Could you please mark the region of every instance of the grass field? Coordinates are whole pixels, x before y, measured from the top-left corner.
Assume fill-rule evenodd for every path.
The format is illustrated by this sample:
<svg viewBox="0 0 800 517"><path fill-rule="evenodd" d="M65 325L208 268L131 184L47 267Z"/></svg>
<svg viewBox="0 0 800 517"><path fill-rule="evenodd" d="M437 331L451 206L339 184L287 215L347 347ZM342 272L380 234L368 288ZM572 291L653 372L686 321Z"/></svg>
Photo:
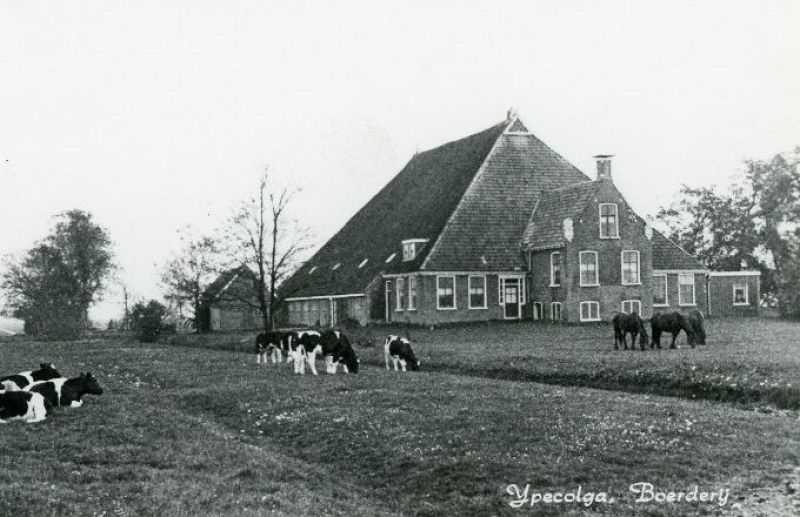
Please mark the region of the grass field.
<svg viewBox="0 0 800 517"><path fill-rule="evenodd" d="M76 343L6 343L1 347L3 370L18 371L48 359L69 375L89 370L98 375L106 391L80 408L59 410L41 425L10 424L0 427L0 515L479 515L552 514L662 515L751 514L768 511L789 516L796 509L800 478L800 435L796 411L749 411L743 405L506 380L437 369L403 375L377 368L378 348L362 349L362 372L349 376L294 376L286 366L257 366L250 355L205 349L95 340ZM710 503L675 504L637 503L627 486L642 480L668 490L729 488L730 499L724 508ZM541 491L607 491L615 503L536 505L512 510L506 488L511 483ZM434 349L434 339L446 335L444 329L418 335L424 364L458 363L467 369L481 361L469 357L480 344L478 328L447 329L458 340L446 346L464 348L457 354ZM535 360L519 365L522 353L511 340L491 362L517 362L515 368L552 368ZM797 376L795 354L775 359L775 376ZM618 352L616 356L646 369L648 352ZM573 331L571 327L541 327L542 336ZM571 347L552 345L566 365ZM767 369L770 361L763 355L754 368ZM792 329L776 322L775 337ZM583 342L598 352L609 343ZM508 325L509 336L523 331L524 326ZM591 370L592 359L572 367ZM689 349L672 352L690 357Z"/></svg>

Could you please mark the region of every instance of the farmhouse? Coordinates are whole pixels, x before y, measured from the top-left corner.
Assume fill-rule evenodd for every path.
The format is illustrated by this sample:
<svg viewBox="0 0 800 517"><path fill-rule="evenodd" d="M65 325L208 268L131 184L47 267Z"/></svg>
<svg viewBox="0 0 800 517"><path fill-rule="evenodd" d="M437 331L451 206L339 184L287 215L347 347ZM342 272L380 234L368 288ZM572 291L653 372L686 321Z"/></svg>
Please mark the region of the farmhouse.
<svg viewBox="0 0 800 517"><path fill-rule="evenodd" d="M255 295L254 284L257 280L255 275L247 266L243 265L222 272L206 289L203 293L200 308L199 321L201 331L254 330L263 329L263 321Z"/></svg>
<svg viewBox="0 0 800 517"><path fill-rule="evenodd" d="M635 310L647 318L656 309L692 309L728 314L756 313L759 294L758 274L742 272L713 273L635 214L613 183L610 155L597 155L597 174L591 179L534 136L517 116L510 114L506 120L479 133L418 154L336 234L282 286L286 324L332 326L348 318L360 322L400 322L420 324L491 320L543 319L574 322L609 320L615 312Z"/></svg>

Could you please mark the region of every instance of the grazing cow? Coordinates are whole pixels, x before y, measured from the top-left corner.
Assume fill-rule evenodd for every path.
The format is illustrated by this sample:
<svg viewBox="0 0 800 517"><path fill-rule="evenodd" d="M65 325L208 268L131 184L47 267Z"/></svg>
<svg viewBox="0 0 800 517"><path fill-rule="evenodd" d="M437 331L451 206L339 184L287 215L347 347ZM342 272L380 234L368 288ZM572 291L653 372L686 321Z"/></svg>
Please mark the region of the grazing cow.
<svg viewBox="0 0 800 517"><path fill-rule="evenodd" d="M345 373L358 373L359 360L346 335L340 331L328 330L321 334L311 335L307 334L299 338L299 349L303 350L306 361L313 374L317 375L315 364L317 355L325 357L326 367L326 373L335 374L338 368L339 361L343 363ZM304 373L304 367L300 367L300 373ZM298 372L297 363L294 370Z"/></svg>
<svg viewBox="0 0 800 517"><path fill-rule="evenodd" d="M291 349L287 362L294 361L294 373L305 374L305 369L308 351L314 350L319 346L321 334L317 331L311 330L299 330L291 333L290 345ZM312 368L312 373L317 374L314 363L308 363Z"/></svg>
<svg viewBox="0 0 800 517"><path fill-rule="evenodd" d="M706 332L704 326L704 318L702 312L697 309L693 309L687 314L687 319L699 344L704 345L706 344Z"/></svg>
<svg viewBox="0 0 800 517"><path fill-rule="evenodd" d="M639 335L641 351L644 351L648 340L648 335L644 323L637 313L634 310L631 314L619 313L615 314L612 320L613 324L615 339L615 350L619 350L619 343L623 344L624 350L628 350L627 341L627 334L630 333L632 337L631 346L631 350L635 350L635 344L637 335Z"/></svg>
<svg viewBox="0 0 800 517"><path fill-rule="evenodd" d="M387 370L390 369L389 364L390 356L394 366L394 370L398 371L398 363L400 364L402 371L406 371L407 364L411 371L415 371L419 369L420 362L416 357L410 341L407 338L391 335L386 338L384 347L385 355L385 365Z"/></svg>
<svg viewBox="0 0 800 517"><path fill-rule="evenodd" d="M34 423L44 421L52 406L49 403L41 394L15 390L0 392L0 425L10 421L19 420L28 423Z"/></svg>
<svg viewBox="0 0 800 517"><path fill-rule="evenodd" d="M283 356L283 352L287 352L287 362L291 362L292 358L291 352L293 348L292 341L295 333L289 332L272 331L259 334L256 338L255 347L256 349L257 363L261 363L262 357L265 365L267 362L267 356L270 356L272 363L282 362Z"/></svg>
<svg viewBox="0 0 800 517"><path fill-rule="evenodd" d="M17 388L22 389L31 384L38 381L43 381L62 377L61 375L54 367L52 363L41 363L39 370L22 372L18 374L0 377L0 384L6 384L6 380L14 384Z"/></svg>
<svg viewBox="0 0 800 517"><path fill-rule="evenodd" d="M672 334L672 341L670 346L671 350L675 348L675 341L681 330L685 331L689 345L693 348L695 347L695 336L691 325L686 317L678 312L672 312L668 313L655 313L651 319L652 338L651 345L651 349L655 347L661 349L660 338L662 332L667 332Z"/></svg>
<svg viewBox="0 0 800 517"><path fill-rule="evenodd" d="M83 395L88 394L101 395L103 391L95 377L90 373L80 374L79 377L67 379L62 377L57 379L36 382L26 387L24 391L39 393L54 407L61 406L80 407L83 403L81 399Z"/></svg>

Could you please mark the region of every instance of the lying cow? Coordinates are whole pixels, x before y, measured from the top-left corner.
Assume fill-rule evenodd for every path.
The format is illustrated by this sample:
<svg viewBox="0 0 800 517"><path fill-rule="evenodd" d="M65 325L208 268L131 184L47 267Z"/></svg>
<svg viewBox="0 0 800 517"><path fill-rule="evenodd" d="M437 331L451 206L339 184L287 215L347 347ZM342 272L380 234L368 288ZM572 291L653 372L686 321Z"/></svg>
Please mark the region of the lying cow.
<svg viewBox="0 0 800 517"><path fill-rule="evenodd" d="M52 406L49 403L41 394L11 389L12 390L0 392L0 425L10 421L19 420L28 423L34 423L44 421Z"/></svg>
<svg viewBox="0 0 800 517"><path fill-rule="evenodd" d="M325 357L326 373L335 374L341 361L345 373L357 373L359 368L359 360L348 339L344 333L334 330L328 330L320 334L315 331L313 335L308 333L298 338L299 345L298 350L302 350L305 356L305 360L314 375L318 374L315 365L317 355ZM295 359L295 373L306 373L302 361Z"/></svg>
<svg viewBox="0 0 800 517"><path fill-rule="evenodd" d="M260 364L262 359L265 365L267 362L267 356L271 358L273 364L282 361L283 356L283 352L287 352L287 362L291 362L292 358L291 352L294 333L290 332L271 331L260 334L256 337L255 347L256 349L257 363Z"/></svg>
<svg viewBox="0 0 800 517"><path fill-rule="evenodd" d="M399 337L400 336L391 335L386 338L384 347L385 355L385 365L387 370L390 369L389 364L390 356L394 366L394 370L398 371L398 363L400 364L402 371L406 371L407 364L411 371L415 371L419 369L420 362L416 357L410 342L407 338Z"/></svg>
<svg viewBox="0 0 800 517"><path fill-rule="evenodd" d="M71 379L61 378L36 382L26 387L24 391L41 394L53 407L60 406L80 407L83 403L82 396L86 394L101 395L103 391L95 377L90 373L86 373Z"/></svg>
<svg viewBox="0 0 800 517"><path fill-rule="evenodd" d="M61 375L54 367L52 363L41 363L39 369L34 371L26 371L18 374L0 377L0 384L5 385L7 381L13 383L17 388L22 389L31 384L38 381L43 381L62 377Z"/></svg>

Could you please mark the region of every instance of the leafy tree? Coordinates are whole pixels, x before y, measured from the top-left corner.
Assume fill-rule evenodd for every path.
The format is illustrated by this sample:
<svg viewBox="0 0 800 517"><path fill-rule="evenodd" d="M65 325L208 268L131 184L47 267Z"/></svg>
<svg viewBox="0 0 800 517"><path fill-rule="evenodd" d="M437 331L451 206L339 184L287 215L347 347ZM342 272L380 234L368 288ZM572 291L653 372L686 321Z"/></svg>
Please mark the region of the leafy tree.
<svg viewBox="0 0 800 517"><path fill-rule="evenodd" d="M241 204L230 220L229 244L232 261L250 266L254 273L252 297L244 297L240 300L260 311L265 329L273 329L275 312L279 310L282 301L276 297L276 289L284 279L293 272L297 264L298 257L310 247L309 231L289 216L289 208L298 191L293 189L276 187L271 184L266 171L260 179L256 195Z"/></svg>
<svg viewBox="0 0 800 517"><path fill-rule="evenodd" d="M210 237L192 238L188 236L188 231L184 230L181 234L181 240L183 244L181 251L168 262L162 272L161 279L162 283L168 290L167 298L180 308L186 303L190 304L193 312L195 329L199 331L202 295L205 290L214 280L222 270L222 258L219 244L216 239Z"/></svg>
<svg viewBox="0 0 800 517"><path fill-rule="evenodd" d="M167 311L166 306L155 300L151 300L146 303L142 301L135 303L131 311L130 317L132 327L141 342L150 343L155 342L164 329L163 321Z"/></svg>
<svg viewBox="0 0 800 517"><path fill-rule="evenodd" d="M56 216L56 224L51 234L17 259L8 258L7 269L2 278L2 287L6 292L7 305L11 308L15 316L25 320L25 331L32 335L45 338L74 339L89 326L88 308L97 301L114 266L110 239L106 230L95 224L90 213L73 210Z"/></svg>
<svg viewBox="0 0 800 517"><path fill-rule="evenodd" d="M762 271L762 290L765 297L776 296L782 305L791 304L792 293L800 287L793 275L797 254L795 250L800 226L800 147L791 156L777 155L769 161L749 160L745 162L745 170L726 192L712 187L690 188L684 184L676 203L659 211L658 217L667 224L670 237L712 269L737 270L742 266Z"/></svg>

